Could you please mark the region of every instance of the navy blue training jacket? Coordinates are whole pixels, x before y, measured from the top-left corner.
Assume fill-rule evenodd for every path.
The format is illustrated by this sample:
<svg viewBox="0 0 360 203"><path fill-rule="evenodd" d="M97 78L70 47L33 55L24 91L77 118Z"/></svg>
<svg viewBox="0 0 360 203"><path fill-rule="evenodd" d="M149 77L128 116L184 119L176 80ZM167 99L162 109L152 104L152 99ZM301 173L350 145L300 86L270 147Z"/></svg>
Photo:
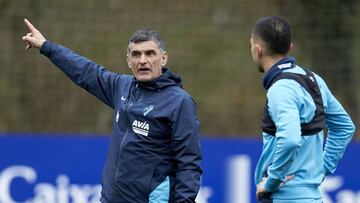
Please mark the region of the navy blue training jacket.
<svg viewBox="0 0 360 203"><path fill-rule="evenodd" d="M88 59L77 54L62 46L46 41L39 51L46 56L68 76L72 81L92 94L109 106L114 109L114 117L111 141L102 177L102 184L101 201L105 203L135 203L149 202L149 197L158 188L167 184L165 191L169 202L194 202L200 186L200 178L202 171L200 164L201 160L201 152L199 140L199 124L196 113L195 104L191 97L181 88L181 79L166 68L163 69L163 74L152 82L139 82L131 75L113 73Z"/></svg>

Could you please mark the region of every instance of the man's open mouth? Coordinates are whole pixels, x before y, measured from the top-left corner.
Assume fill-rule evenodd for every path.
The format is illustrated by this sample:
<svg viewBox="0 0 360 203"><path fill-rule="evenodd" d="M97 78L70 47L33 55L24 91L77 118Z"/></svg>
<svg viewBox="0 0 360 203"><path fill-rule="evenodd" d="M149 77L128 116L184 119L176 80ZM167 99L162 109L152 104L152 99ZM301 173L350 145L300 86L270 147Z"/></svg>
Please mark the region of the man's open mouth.
<svg viewBox="0 0 360 203"><path fill-rule="evenodd" d="M139 67L138 72L146 72L152 70L150 68L142 67L144 68L140 68Z"/></svg>

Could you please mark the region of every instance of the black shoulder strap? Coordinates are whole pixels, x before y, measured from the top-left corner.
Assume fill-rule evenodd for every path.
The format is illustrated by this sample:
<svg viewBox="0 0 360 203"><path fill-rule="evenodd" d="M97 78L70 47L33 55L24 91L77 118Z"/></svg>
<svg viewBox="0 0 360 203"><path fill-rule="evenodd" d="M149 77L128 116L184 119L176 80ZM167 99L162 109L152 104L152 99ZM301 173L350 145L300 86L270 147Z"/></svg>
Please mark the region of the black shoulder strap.
<svg viewBox="0 0 360 203"><path fill-rule="evenodd" d="M282 73L272 81L272 85L277 81L283 79L291 79L295 81L301 85L311 96L316 106L315 115L312 121L308 123L302 123L301 126L302 135L304 136L308 135L312 135L317 133L324 129L325 125L325 116L322 98L321 94L320 89L316 81L314 74L310 71L306 69L302 69L306 72L306 75L288 72L284 72ZM263 130L269 134L275 135L276 129L275 125L268 114L267 104L265 107L265 115L263 119Z"/></svg>
<svg viewBox="0 0 360 203"><path fill-rule="evenodd" d="M321 93L315 78L314 74L310 71L306 69L302 69L306 72L306 75L288 72L284 72L280 74L277 78L274 79L271 85L272 85L277 81L281 79L290 79L294 80L299 83L302 87L306 89L307 92L311 94L311 95L314 100L314 97L321 95ZM323 106L322 103L322 99L321 101L321 105Z"/></svg>

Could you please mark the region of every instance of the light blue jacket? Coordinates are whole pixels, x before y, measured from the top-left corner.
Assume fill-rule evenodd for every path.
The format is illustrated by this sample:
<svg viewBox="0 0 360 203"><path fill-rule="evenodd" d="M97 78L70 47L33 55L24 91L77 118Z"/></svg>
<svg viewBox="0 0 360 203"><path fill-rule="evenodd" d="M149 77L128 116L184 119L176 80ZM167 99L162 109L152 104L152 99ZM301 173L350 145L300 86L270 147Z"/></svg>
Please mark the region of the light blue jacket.
<svg viewBox="0 0 360 203"><path fill-rule="evenodd" d="M272 136L263 132L263 150L259 160L255 173L255 179L256 185L261 182L262 178L267 175L268 177L265 187L267 191L272 192L272 198L276 199L321 198L319 187L325 176L333 173L339 161L343 155L347 145L351 140L355 130L355 127L351 119L342 106L332 94L322 78L315 74L322 96L325 114L326 124L328 131L327 139L325 140L323 130L314 136L301 136L301 128L300 123L306 123L312 120L314 116L316 107L311 96L300 84L293 80L289 79L282 79L274 83L268 90L267 95L269 114L276 125L276 136ZM303 69L296 65L294 67L283 71L305 74ZM282 183L287 175L294 175L294 178L283 185Z"/></svg>

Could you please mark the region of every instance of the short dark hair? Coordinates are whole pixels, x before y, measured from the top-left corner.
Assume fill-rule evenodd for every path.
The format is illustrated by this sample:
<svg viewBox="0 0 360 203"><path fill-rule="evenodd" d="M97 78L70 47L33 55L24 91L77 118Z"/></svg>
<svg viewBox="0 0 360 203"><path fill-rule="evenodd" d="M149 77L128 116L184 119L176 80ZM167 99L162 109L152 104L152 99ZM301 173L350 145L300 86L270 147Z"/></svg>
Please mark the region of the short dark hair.
<svg viewBox="0 0 360 203"><path fill-rule="evenodd" d="M139 43L147 41L154 41L158 46L158 47L161 51L165 51L165 43L159 32L149 29L142 29L135 31L130 37L128 43L129 46L131 42L132 43Z"/></svg>
<svg viewBox="0 0 360 203"><path fill-rule="evenodd" d="M257 22L256 21L252 34L262 39L267 45L268 50L270 55L279 54L283 55L288 53L290 49L291 43L291 27L289 23L281 17L275 16L268 16L260 18Z"/></svg>

